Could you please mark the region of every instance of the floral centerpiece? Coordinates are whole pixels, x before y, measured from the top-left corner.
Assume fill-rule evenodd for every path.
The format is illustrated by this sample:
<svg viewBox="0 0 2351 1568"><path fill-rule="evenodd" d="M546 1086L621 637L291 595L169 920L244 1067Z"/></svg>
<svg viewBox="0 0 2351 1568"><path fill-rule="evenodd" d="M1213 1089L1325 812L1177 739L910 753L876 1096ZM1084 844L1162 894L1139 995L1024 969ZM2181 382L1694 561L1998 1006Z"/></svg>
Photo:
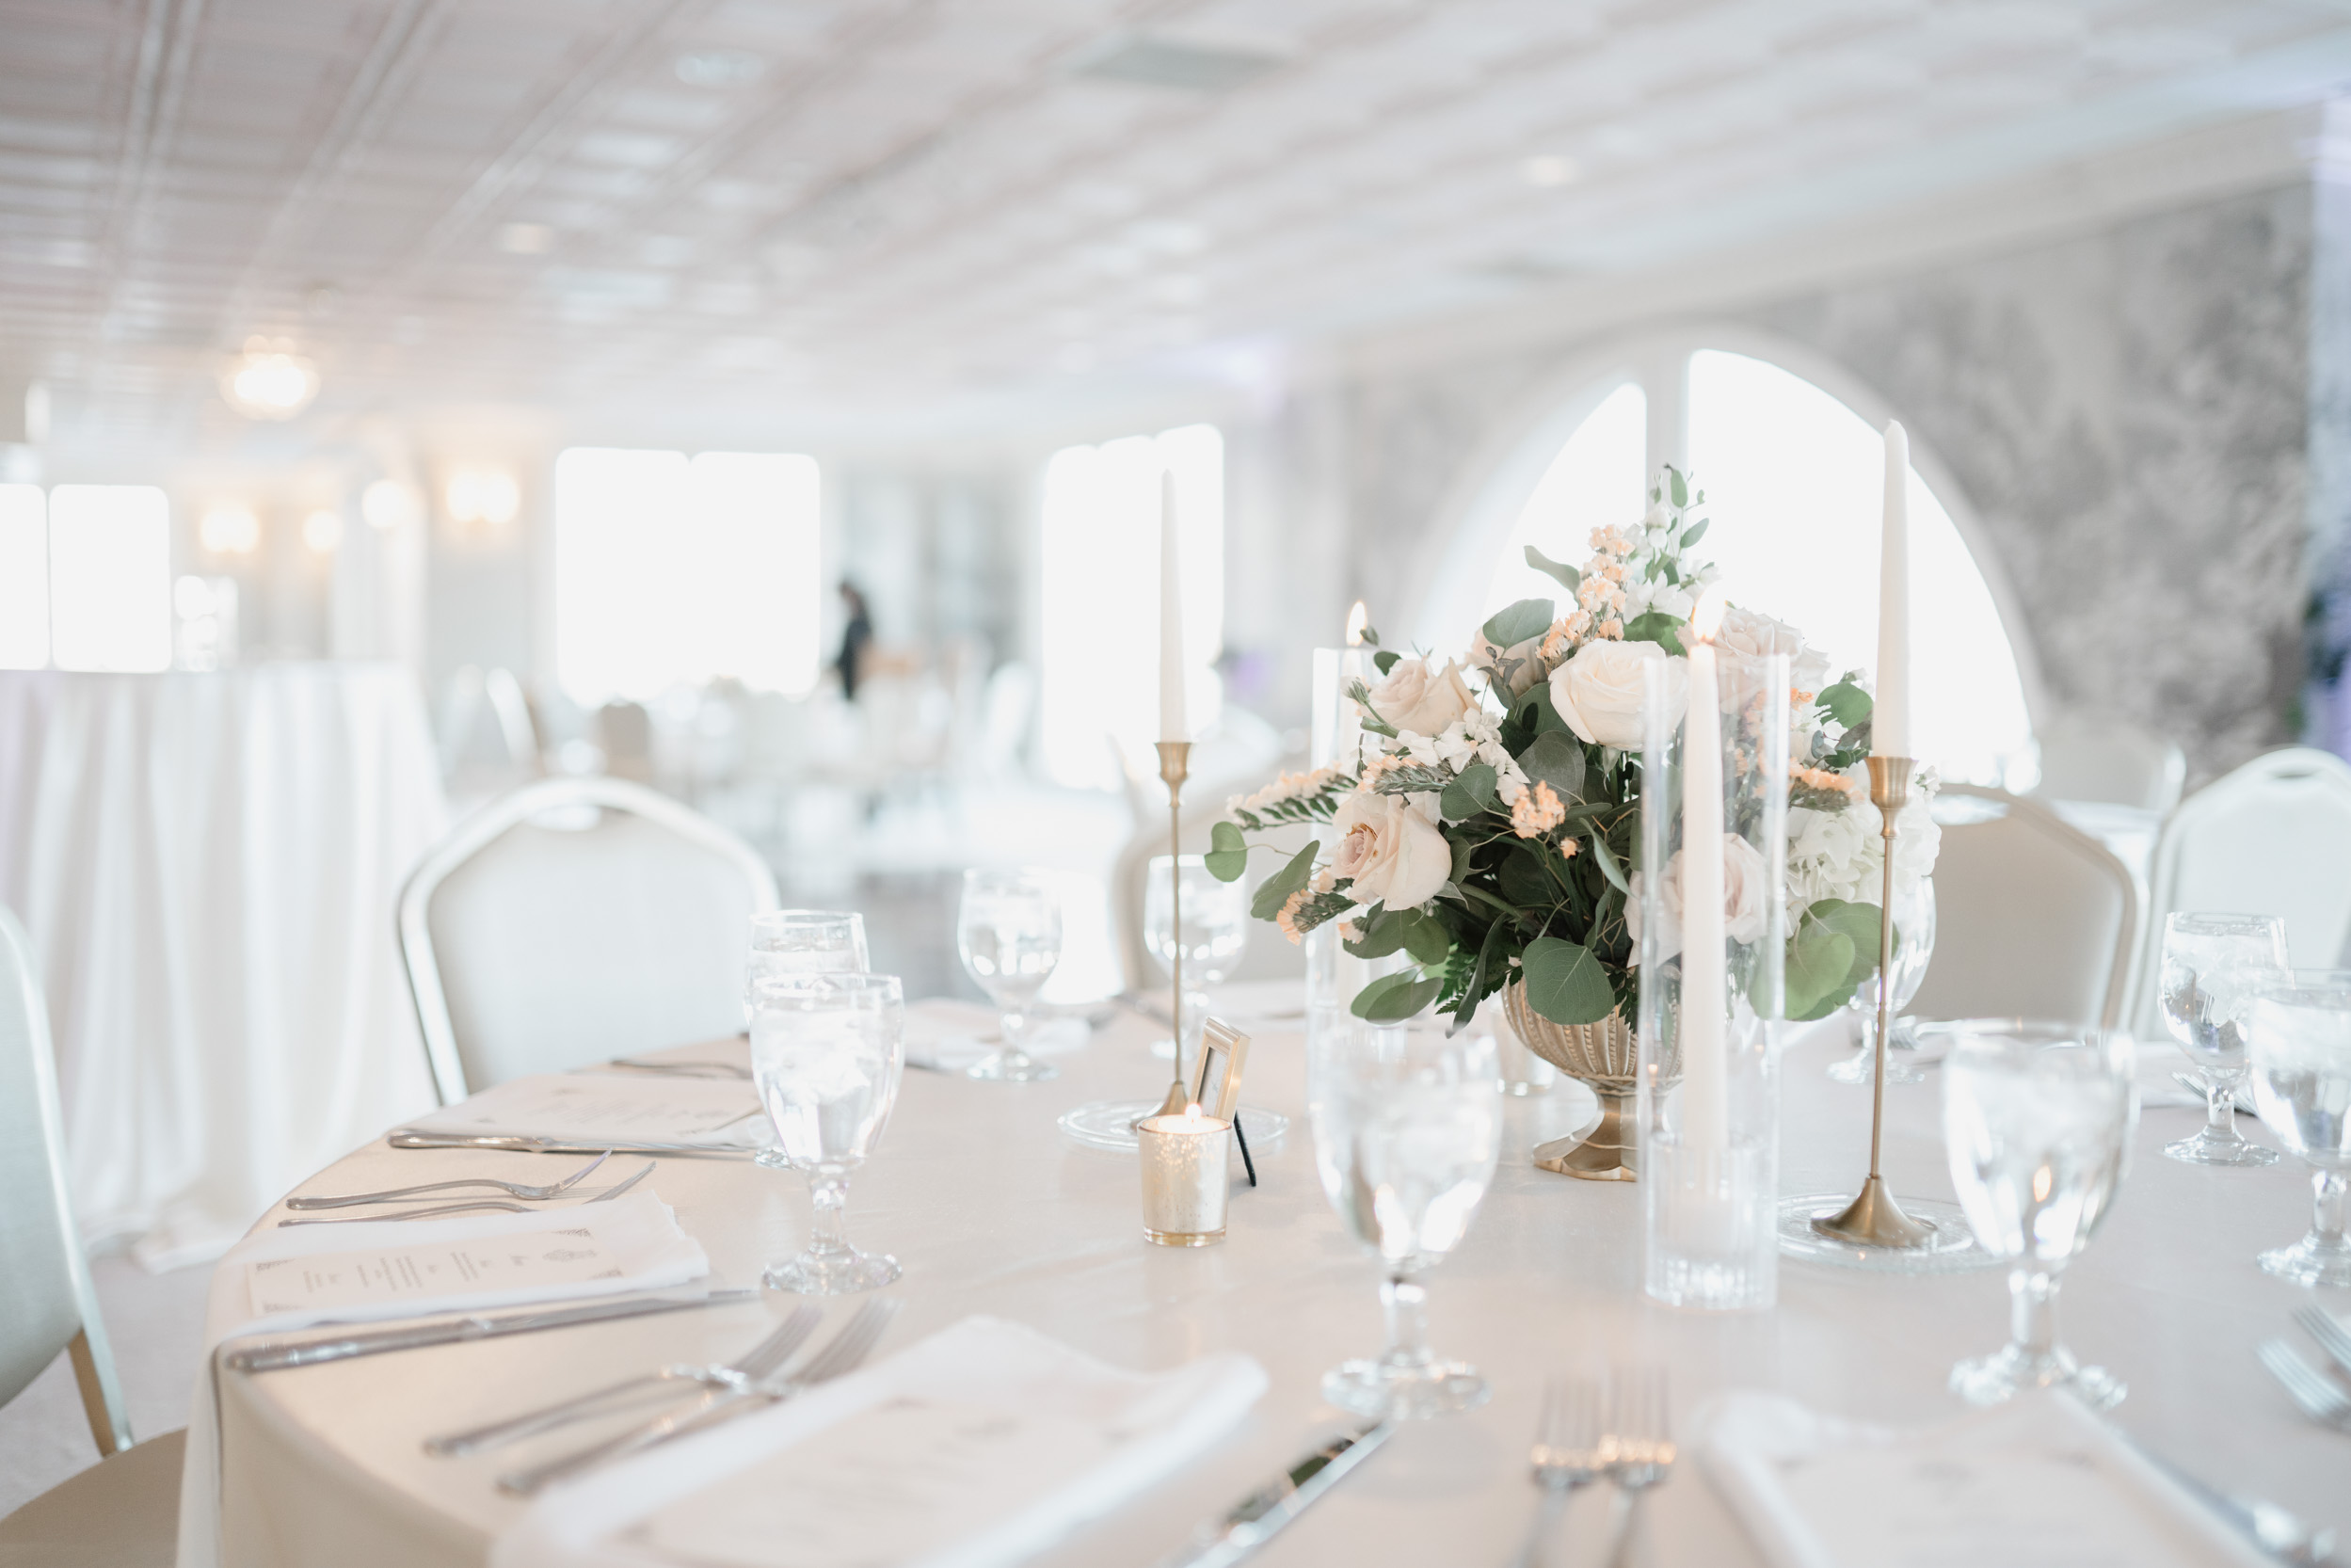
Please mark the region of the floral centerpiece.
<svg viewBox="0 0 2351 1568"><path fill-rule="evenodd" d="M1367 960L1402 954L1406 966L1364 986L1351 1009L1370 1020L1402 1020L1432 1005L1464 1024L1486 998L1519 980L1535 1013L1563 1026L1633 1016L1639 947L1639 831L1644 669L1658 665L1677 689L1687 677L1682 633L1717 570L1691 554L1710 527L1687 476L1669 466L1658 473L1645 515L1630 528L1595 528L1581 569L1527 549L1527 562L1560 582L1569 600L1521 600L1486 620L1462 661L1381 649L1373 657L1381 680L1351 688L1366 744L1342 765L1289 776L1233 803L1214 830L1208 868L1226 882L1244 874L1251 835L1304 823L1331 830L1298 851L1257 888L1252 910L1294 940L1335 920L1348 952ZM1792 688L1786 1016L1818 1018L1848 1001L1877 968L1883 839L1865 785L1872 696L1856 671L1830 680L1827 661L1792 627L1758 612L1728 608L1715 640L1726 661L1787 655ZM1937 840L1926 777L1904 813L1895 870L1899 892L1931 872ZM1756 923L1735 867L1726 868L1726 916L1734 927ZM1678 864L1666 870L1670 909Z"/></svg>

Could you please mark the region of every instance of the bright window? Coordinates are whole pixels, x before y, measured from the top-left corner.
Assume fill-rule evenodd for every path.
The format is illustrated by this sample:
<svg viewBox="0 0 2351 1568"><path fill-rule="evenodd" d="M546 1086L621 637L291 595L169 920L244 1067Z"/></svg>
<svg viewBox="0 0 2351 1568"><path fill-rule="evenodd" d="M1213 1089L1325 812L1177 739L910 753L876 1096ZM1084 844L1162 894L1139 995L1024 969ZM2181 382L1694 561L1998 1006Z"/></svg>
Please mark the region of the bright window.
<svg viewBox="0 0 2351 1568"><path fill-rule="evenodd" d="M1221 686L1213 668L1223 635L1223 484L1222 438L1216 427L1203 424L1059 451L1048 463L1043 485L1041 735L1046 770L1055 781L1077 786L1115 785L1118 768L1111 744L1141 753L1157 735L1161 474L1174 475L1183 595L1190 724L1195 735L1212 722L1221 707Z"/></svg>
<svg viewBox="0 0 2351 1568"><path fill-rule="evenodd" d="M168 506L162 489L137 486L60 485L49 496L49 584L52 659L60 669L94 671L157 671L170 664L172 625Z"/></svg>
<svg viewBox="0 0 2351 1568"><path fill-rule="evenodd" d="M822 618L818 465L805 456L680 452L577 448L561 453L555 468L556 663L562 686L576 700L592 705L615 698L649 699L669 687L730 676L756 689L803 694L817 680Z"/></svg>
<svg viewBox="0 0 2351 1568"><path fill-rule="evenodd" d="M1481 617L1525 598L1559 600L1563 592L1558 580L1527 564L1525 550L1531 545L1550 558L1576 567L1590 554L1589 536L1593 528L1639 515L1643 505L1647 398L1639 383L1626 382L1608 394L1563 445L1528 499L1496 568Z"/></svg>
<svg viewBox="0 0 2351 1568"><path fill-rule="evenodd" d="M0 485L0 668L29 669L45 666L49 651L47 510L45 494L39 485Z"/></svg>

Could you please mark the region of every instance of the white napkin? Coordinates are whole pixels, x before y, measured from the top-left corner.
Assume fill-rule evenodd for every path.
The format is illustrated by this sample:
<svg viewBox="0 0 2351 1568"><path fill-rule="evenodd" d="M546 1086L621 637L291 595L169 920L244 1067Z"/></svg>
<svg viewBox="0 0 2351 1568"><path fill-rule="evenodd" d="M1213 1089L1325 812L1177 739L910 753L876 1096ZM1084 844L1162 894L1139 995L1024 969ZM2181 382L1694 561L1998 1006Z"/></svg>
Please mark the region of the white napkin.
<svg viewBox="0 0 2351 1568"><path fill-rule="evenodd" d="M1239 1353L1210 1355L1161 1374L1137 1374L1112 1368L1016 1323L974 1316L870 1369L549 1492L493 1546L491 1568L642 1568L690 1561L701 1568L981 1568L1016 1561L1041 1550L1082 1520L1109 1512L1175 1471L1237 1423L1268 1385L1262 1367Z"/></svg>
<svg viewBox="0 0 2351 1568"><path fill-rule="evenodd" d="M961 1072L999 1049L1000 1016L994 1008L982 1003L941 998L917 1000L905 1006L904 1034L907 1065L934 1071ZM1064 1055L1086 1047L1092 1033L1082 1017L1032 1018L1024 1048L1031 1056Z"/></svg>
<svg viewBox="0 0 2351 1568"><path fill-rule="evenodd" d="M212 1275L205 1328L202 1374L197 1378L184 1463L178 1547L178 1568L213 1568L219 1557L219 1432L216 1351L228 1337L279 1332L322 1323L368 1321L645 1291L680 1286L708 1276L710 1264L701 1244L679 1226L673 1210L650 1192L637 1192L605 1203L572 1205L527 1213L263 1229L226 1253ZM442 1289L412 1285L421 1272L415 1254L493 1239L505 1240L587 1230L590 1245L609 1256L610 1273L523 1286L479 1284ZM361 1255L340 1265L341 1281L315 1280L329 1304L269 1312L258 1307L250 1265L299 1258L322 1259L342 1254ZM264 1298L284 1293L264 1286ZM565 1237L565 1251L581 1250Z"/></svg>
<svg viewBox="0 0 2351 1568"><path fill-rule="evenodd" d="M466 1136L528 1136L583 1144L683 1143L713 1147L754 1148L772 1135L755 1088L749 1081L649 1075L558 1074L512 1080L407 1123L411 1128Z"/></svg>
<svg viewBox="0 0 2351 1568"><path fill-rule="evenodd" d="M1709 1402L1696 1416L1699 1461L1773 1568L2215 1568L2231 1564L2258 1568L2269 1560L2182 1492L2172 1480L2068 1395L2044 1390L1927 1429L1888 1428L1825 1416L1783 1396L1736 1390Z"/></svg>

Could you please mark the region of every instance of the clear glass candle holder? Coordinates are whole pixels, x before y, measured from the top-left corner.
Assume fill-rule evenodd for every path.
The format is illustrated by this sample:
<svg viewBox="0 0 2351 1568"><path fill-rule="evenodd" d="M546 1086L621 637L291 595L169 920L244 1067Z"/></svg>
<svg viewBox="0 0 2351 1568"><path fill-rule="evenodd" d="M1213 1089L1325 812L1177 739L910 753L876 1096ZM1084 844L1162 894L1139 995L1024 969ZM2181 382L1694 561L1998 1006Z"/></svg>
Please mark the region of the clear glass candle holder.
<svg viewBox="0 0 2351 1568"><path fill-rule="evenodd" d="M1136 1124L1140 1159L1144 1238L1157 1245L1195 1248L1219 1242L1225 1235L1230 1179L1229 1166L1232 1123L1200 1113L1194 1106L1184 1114L1146 1117Z"/></svg>
<svg viewBox="0 0 2351 1568"><path fill-rule="evenodd" d="M1777 1031L1783 1013L1789 690L1785 657L1750 658L1694 643L1687 669L1657 660L1645 671L1641 866L1664 871L1639 876L1627 913L1639 949L1639 1179L1644 1193L1645 1288L1650 1297L1669 1304L1710 1310L1764 1310L1776 1303L1779 1112ZM1685 891L1711 881L1721 890L1719 920L1686 920ZM1711 834L1720 872L1695 863Z"/></svg>

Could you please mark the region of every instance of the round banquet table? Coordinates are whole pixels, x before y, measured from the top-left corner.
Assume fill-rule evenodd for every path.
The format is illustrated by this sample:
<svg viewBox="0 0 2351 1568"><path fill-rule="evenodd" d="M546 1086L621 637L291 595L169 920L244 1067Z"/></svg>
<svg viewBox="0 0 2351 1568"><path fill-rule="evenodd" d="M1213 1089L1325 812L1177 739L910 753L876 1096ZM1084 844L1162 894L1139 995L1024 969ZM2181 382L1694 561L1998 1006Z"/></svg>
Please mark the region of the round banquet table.
<svg viewBox="0 0 2351 1568"><path fill-rule="evenodd" d="M1035 1560L1061 1565L1151 1565L1341 1422L1317 1393L1325 1368L1382 1343L1375 1270L1322 1198L1304 1116L1302 1035L1267 1032L1254 1040L1244 1100L1294 1118L1285 1141L1255 1151L1263 1186L1235 1191L1225 1243L1191 1252L1144 1242L1133 1159L1081 1148L1057 1134L1055 1116L1080 1101L1156 1094L1165 1073L1144 1051L1148 1027L1122 1016L1048 1083L1005 1085L908 1070L893 1122L851 1192L851 1238L903 1261L903 1311L879 1354L979 1312L1020 1320L1117 1365L1156 1370L1224 1349L1255 1356L1271 1387L1248 1419L1203 1460ZM1428 1276L1430 1334L1437 1352L1474 1360L1494 1383L1492 1401L1473 1414L1411 1425L1260 1554L1265 1564L1507 1562L1536 1502L1525 1464L1544 1373L1616 1356L1669 1363L1677 1433L1707 1395L1728 1386L1770 1387L1849 1417L1925 1424L1960 1413L1944 1382L1953 1359L1996 1347L2008 1321L2003 1274L1886 1278L1783 1260L1776 1311L1719 1316L1665 1308L1642 1295L1639 1189L1551 1176L1528 1164L1529 1146L1572 1129L1588 1099L1564 1094L1508 1101L1502 1165L1465 1243ZM461 1461L428 1458L419 1441L677 1360L723 1360L749 1346L782 1309L771 1300L251 1375L221 1372L224 1562L236 1566L478 1562L522 1507L491 1483L517 1457L564 1451L592 1428ZM2058 1318L2063 1340L2130 1384L2115 1420L2133 1436L2211 1483L2261 1495L2312 1520L2351 1527L2351 1440L2304 1421L2254 1360L2253 1347L2313 1295L2260 1272L2253 1254L2301 1234L2311 1190L2297 1164L2250 1171L2197 1168L2161 1158L2158 1145L2193 1128L2199 1110L2146 1112L2129 1176L2103 1232L2068 1272ZM808 1214L802 1180L739 1160L664 1159L653 1184L711 1255L714 1286L756 1283L762 1264L799 1247ZM1835 1021L1795 1034L1784 1055L1783 1191L1852 1189L1865 1169L1869 1095L1822 1076L1847 1038ZM1687 1452L1646 1511L1651 1562L1717 1566L1763 1560ZM544 1181L576 1158L465 1151L394 1152L378 1143L329 1167L305 1187L344 1192L466 1174ZM1950 1198L1929 1083L1889 1088L1886 1172L1898 1192ZM1578 1496L1565 1526L1590 1552L1607 1525L1605 1488Z"/></svg>

